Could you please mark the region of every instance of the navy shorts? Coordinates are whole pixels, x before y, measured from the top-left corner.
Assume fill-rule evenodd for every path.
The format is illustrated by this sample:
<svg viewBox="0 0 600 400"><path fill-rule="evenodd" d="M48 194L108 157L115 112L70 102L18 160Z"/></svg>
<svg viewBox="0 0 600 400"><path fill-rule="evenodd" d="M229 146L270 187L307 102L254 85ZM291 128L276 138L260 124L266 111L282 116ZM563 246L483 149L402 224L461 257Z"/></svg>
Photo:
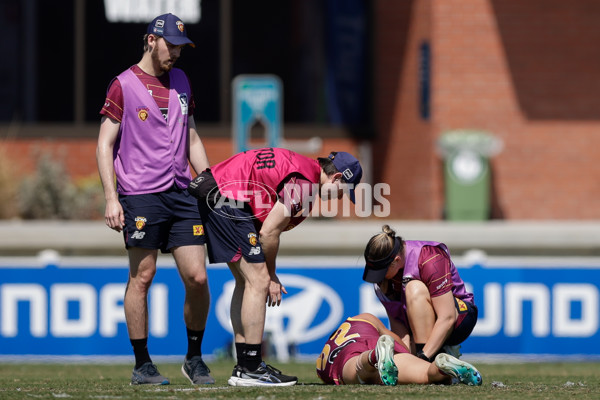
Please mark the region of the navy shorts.
<svg viewBox="0 0 600 400"><path fill-rule="evenodd" d="M207 241L207 252L210 263L221 263L236 262L242 257L250 263L264 263L265 259L259 239L259 231L255 225L256 220L251 210L247 204L241 204L221 196L213 175L210 169L206 169L191 181L188 189L193 196L198 199L197 204L198 209L205 226Z"/></svg>
<svg viewBox="0 0 600 400"><path fill-rule="evenodd" d="M191 245L205 245L204 227L198 211L196 199L189 194L187 190L174 187L166 191L157 193L134 195L119 195L119 200L124 210L125 224L123 232L126 248L135 247L150 249L159 249L164 253L168 253L172 247Z"/></svg>
<svg viewBox="0 0 600 400"><path fill-rule="evenodd" d="M215 205L199 199L198 207L206 228L207 246L207 252L210 263L220 263L237 262L242 256L248 263L264 263L265 259L259 239L259 233L255 226L252 212L247 208L232 207L226 204L218 204L218 210L214 209Z"/></svg>
<svg viewBox="0 0 600 400"><path fill-rule="evenodd" d="M458 314L457 322L452 333L445 342L444 344L453 346L461 343L469 337L476 324L478 317L478 309L474 304L455 298L454 297L455 304Z"/></svg>

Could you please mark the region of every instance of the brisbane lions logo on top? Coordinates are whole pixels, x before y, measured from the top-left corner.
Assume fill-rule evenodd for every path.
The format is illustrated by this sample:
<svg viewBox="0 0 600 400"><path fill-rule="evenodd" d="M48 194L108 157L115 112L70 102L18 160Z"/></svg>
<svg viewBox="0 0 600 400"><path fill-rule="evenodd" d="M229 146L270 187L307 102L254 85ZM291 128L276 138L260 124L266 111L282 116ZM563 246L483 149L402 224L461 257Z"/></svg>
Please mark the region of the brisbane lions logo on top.
<svg viewBox="0 0 600 400"><path fill-rule="evenodd" d="M148 117L149 113L148 115L149 108L144 106L143 106L135 108L137 113L138 113L138 116L141 121L146 121Z"/></svg>

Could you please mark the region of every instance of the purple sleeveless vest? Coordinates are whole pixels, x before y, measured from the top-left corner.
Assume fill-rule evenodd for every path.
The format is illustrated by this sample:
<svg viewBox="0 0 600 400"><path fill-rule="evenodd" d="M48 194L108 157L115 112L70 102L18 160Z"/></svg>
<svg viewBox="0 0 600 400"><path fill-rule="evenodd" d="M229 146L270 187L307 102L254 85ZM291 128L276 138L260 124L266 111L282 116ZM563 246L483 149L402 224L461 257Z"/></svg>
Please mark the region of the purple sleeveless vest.
<svg viewBox="0 0 600 400"><path fill-rule="evenodd" d="M441 247L450 257L450 253L446 245L442 243L429 241L419 241L405 240L404 246L405 263L403 273L403 280L409 279L421 280L419 264L419 258L422 247L427 245ZM401 293L399 293L401 299L394 301L389 299L382 291L378 284L374 284L375 293L385 308L389 316L394 318L401 322L408 328L409 326L406 311L406 300L404 289L404 285ZM474 299L473 294L467 291L463 282L454 264L450 258L451 267L450 267L452 283L453 283L452 292L455 298L474 304Z"/></svg>
<svg viewBox="0 0 600 400"><path fill-rule="evenodd" d="M117 178L117 193L129 195L162 192L176 185L180 188L186 188L191 178L188 156L188 100L191 93L188 80L182 70L174 68L169 72L170 82L168 113L168 122L163 116L158 106L146 88L129 68L118 76L123 92L124 105L123 116L114 152L114 167Z"/></svg>

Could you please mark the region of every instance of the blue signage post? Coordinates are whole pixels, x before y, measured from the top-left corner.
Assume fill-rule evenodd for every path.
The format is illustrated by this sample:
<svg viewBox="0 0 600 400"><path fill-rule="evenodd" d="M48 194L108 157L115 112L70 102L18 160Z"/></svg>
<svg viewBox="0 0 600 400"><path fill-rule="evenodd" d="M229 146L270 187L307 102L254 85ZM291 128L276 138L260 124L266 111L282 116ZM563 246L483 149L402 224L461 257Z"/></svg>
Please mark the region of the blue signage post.
<svg viewBox="0 0 600 400"><path fill-rule="evenodd" d="M251 127L259 121L265 128L266 147L280 147L282 132L282 82L276 75L239 75L232 81L232 89L233 97L232 101L233 115L232 133L234 146L234 154L250 149L249 141Z"/></svg>

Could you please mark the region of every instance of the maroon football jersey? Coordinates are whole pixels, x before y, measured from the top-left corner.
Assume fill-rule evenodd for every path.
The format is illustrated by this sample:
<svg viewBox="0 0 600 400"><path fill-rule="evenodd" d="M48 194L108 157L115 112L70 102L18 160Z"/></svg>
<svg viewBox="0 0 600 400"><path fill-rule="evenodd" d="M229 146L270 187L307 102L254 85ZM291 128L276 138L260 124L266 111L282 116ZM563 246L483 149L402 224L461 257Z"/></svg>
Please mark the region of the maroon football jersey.
<svg viewBox="0 0 600 400"><path fill-rule="evenodd" d="M169 86L170 81L168 72L158 77L150 75L141 70L138 65L134 65L130 68L146 88L149 93L154 99L160 110L165 120L168 114ZM101 115L105 115L117 121L122 122L123 106L124 102L123 98L121 85L118 79L113 79L108 90L105 102L100 112ZM192 94L190 95L188 107L188 115L193 115L195 106Z"/></svg>
<svg viewBox="0 0 600 400"><path fill-rule="evenodd" d="M343 379L343 368L346 362L351 358L357 356L366 351L375 349L380 335L376 327L370 322L365 320L353 318L349 318L340 325L340 327L330 336L316 362L316 369L317 374L322 381L327 384L331 384L340 385L344 384ZM408 350L395 341L394 348L395 353L408 353Z"/></svg>

